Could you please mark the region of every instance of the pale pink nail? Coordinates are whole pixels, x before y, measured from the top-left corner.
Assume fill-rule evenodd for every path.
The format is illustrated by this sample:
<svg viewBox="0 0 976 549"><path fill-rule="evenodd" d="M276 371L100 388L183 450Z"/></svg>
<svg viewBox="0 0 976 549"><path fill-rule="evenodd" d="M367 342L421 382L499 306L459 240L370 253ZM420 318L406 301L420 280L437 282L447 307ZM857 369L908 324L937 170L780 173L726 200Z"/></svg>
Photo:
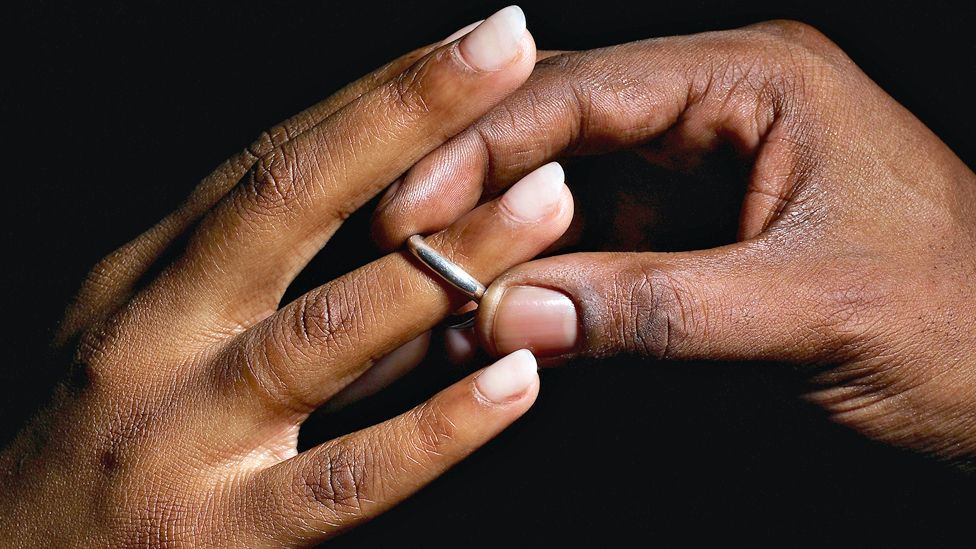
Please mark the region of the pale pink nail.
<svg viewBox="0 0 976 549"><path fill-rule="evenodd" d="M509 189L501 199L502 205L519 221L528 223L537 221L552 212L558 205L562 197L565 177L562 167L557 162L552 162L536 169L524 177Z"/></svg>
<svg viewBox="0 0 976 549"><path fill-rule="evenodd" d="M552 356L564 354L573 350L576 346L578 334L578 318L574 304L566 295L553 290L528 286L515 286L506 290L496 308L492 326L492 337L496 350L502 354L518 349L528 349L540 356Z"/></svg>
<svg viewBox="0 0 976 549"><path fill-rule="evenodd" d="M485 20L481 20L474 23L469 24L453 33L438 44L440 46L448 44L466 35L481 24Z"/></svg>
<svg viewBox="0 0 976 549"><path fill-rule="evenodd" d="M520 50L522 39L526 31L526 22L522 10L517 6L509 6L497 12L485 20L472 31L466 35L459 45L460 52L466 61L474 68L484 71L493 71L501 69L508 65L516 56Z"/></svg>
<svg viewBox="0 0 976 549"><path fill-rule="evenodd" d="M475 379L475 384L478 391L485 399L495 403L504 403L515 399L523 394L537 378L537 364L535 358L530 351L522 349L502 358L482 371Z"/></svg>

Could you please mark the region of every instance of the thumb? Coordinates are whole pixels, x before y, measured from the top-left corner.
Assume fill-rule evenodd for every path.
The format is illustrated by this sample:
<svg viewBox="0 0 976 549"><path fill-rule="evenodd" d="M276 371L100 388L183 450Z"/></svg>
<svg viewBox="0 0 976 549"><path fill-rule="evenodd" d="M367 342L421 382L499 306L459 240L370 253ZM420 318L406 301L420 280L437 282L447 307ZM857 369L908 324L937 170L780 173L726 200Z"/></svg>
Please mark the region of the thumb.
<svg viewBox="0 0 976 549"><path fill-rule="evenodd" d="M577 253L532 261L510 271L493 282L480 305L477 326L479 337L491 354L503 354L526 347L541 357L607 356L620 353L634 354L664 359L774 360L809 361L824 356L832 341L828 330L817 330L811 303L817 297L807 290L810 270L785 259L770 258L768 248L739 244L711 250L675 253Z"/></svg>

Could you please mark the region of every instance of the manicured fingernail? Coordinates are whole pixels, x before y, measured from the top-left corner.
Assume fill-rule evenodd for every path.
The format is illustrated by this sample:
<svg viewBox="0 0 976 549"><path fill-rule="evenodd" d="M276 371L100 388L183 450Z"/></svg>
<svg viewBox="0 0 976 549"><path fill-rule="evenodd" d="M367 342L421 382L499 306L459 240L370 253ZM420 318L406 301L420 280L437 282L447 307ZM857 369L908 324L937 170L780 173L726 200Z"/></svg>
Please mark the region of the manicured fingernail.
<svg viewBox="0 0 976 549"><path fill-rule="evenodd" d="M475 68L484 71L494 71L505 67L515 58L520 49L521 42L526 30L526 22L522 10L517 6L509 6L497 12L485 20L466 36L459 45L460 52L466 61Z"/></svg>
<svg viewBox="0 0 976 549"><path fill-rule="evenodd" d="M513 400L524 393L537 377L537 364L535 358L529 350L521 349L502 358L482 371L475 379L475 384L478 391L485 399L495 403L502 403Z"/></svg>
<svg viewBox="0 0 976 549"><path fill-rule="evenodd" d="M439 43L438 46L442 46L452 42L466 35L481 24L485 20L481 20L476 22L469 24L462 28L456 31Z"/></svg>
<svg viewBox="0 0 976 549"><path fill-rule="evenodd" d="M553 290L527 286L515 286L506 290L497 306L492 324L492 336L496 350L502 354L517 349L528 349L540 356L554 356L570 352L576 346L578 334L578 318L574 304L566 295Z"/></svg>
<svg viewBox="0 0 976 549"><path fill-rule="evenodd" d="M527 175L509 189L501 199L502 204L518 221L527 222L534 222L544 217L557 207L561 198L565 176L562 167L557 162L552 162L537 169Z"/></svg>

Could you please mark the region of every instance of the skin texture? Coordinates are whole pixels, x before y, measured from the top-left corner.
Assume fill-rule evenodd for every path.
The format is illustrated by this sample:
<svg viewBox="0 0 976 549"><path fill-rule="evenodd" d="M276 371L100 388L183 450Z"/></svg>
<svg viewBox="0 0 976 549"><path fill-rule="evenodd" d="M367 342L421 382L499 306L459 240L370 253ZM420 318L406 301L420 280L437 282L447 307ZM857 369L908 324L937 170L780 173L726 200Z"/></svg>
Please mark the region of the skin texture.
<svg viewBox="0 0 976 549"><path fill-rule="evenodd" d="M595 253L553 257L512 269L492 284L479 313L478 336L491 353L499 353L496 318L507 288L522 284L564 293L578 312L578 338L570 350L534 349L556 361L583 355L634 353L658 359L704 358L777 360L812 366L810 398L869 436L951 459L973 456L973 308L974 176L935 136L869 81L832 43L807 26L778 22L735 31L629 44L601 51L554 55L531 71L536 54L529 35L509 66L487 74L470 70L455 44L419 49L267 133L205 180L179 210L96 266L64 321L57 344L76 357L55 401L0 456L0 540L14 546L302 546L320 542L395 505L527 411L539 389L533 374L508 397L510 377L487 392L478 386L500 376L475 373L406 414L296 455L295 437L307 413L339 396L379 358L416 339L464 301L399 251L339 278L278 309L286 285L351 212L407 171L377 214L376 237L392 246L413 232L434 233L429 242L485 282L557 243L574 211L565 187L543 219L521 224L497 194L552 157L632 148L652 163L693 171L710 164L712 152L728 144L751 170L741 214L740 242L720 248L681 253Z"/></svg>
<svg viewBox="0 0 976 549"><path fill-rule="evenodd" d="M725 246L672 253L619 251L643 247L639 219L659 217L662 212L628 202L584 241L601 243L615 252L576 253L537 260L511 270L491 285L479 311L476 336L491 354L505 353L515 340L556 364L578 356L632 354L654 359L764 360L795 364L810 379L809 399L825 408L834 419L872 438L966 465L976 456L976 293L976 176L933 133L876 85L830 40L804 23L775 21L730 31L651 40L551 57L541 62L525 85L468 129L416 164L390 199L375 214L374 236L383 244L396 247L408 234L438 229L474 205L493 196L529 170L554 158L629 150L653 165L688 174L711 174L716 194L732 184L746 191L726 208L739 208L738 241ZM539 309L504 301L518 285L545 288L567 297L576 312L577 335L570 346L555 345L550 323L535 333L524 319Z"/></svg>
<svg viewBox="0 0 976 549"><path fill-rule="evenodd" d="M55 547L192 546L275 547L313 545L380 513L426 484L517 419L534 401L539 387L533 359L525 350L459 382L401 416L297 454L296 441L301 421L367 371L376 360L409 341L426 347L425 332L466 300L402 252L393 253L323 285L279 309L279 301L289 283L348 216L430 151L467 126L526 80L536 59L534 43L523 25L498 30L480 43L495 47L508 36L511 56L501 60L482 49L477 60L496 64L488 71L471 66L464 39L424 48L391 63L271 130L204 180L180 209L97 265L68 311L56 344L72 358L67 378L51 403L0 456L0 541L2 545ZM511 198L486 203L426 240L484 282L539 253L561 236L572 218L572 199L560 182L535 223L527 224L511 215ZM410 362L419 360L414 344L406 347ZM508 11L510 22L522 15Z"/></svg>

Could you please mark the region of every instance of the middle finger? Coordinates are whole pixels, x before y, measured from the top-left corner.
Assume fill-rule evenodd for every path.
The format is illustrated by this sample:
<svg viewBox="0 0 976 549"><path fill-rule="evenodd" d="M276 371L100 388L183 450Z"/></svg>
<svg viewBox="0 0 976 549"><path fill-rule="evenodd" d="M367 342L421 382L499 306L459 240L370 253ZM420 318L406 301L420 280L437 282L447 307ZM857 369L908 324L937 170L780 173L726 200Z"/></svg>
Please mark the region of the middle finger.
<svg viewBox="0 0 976 549"><path fill-rule="evenodd" d="M232 333L253 324L273 312L289 283L349 215L430 150L461 130L527 79L535 59L535 49L519 8L511 7L498 12L465 37L428 54L400 76L360 97L310 130L266 155L201 224L183 256L152 290L163 296L179 296L179 300L154 299L155 303L173 301L184 330L214 333Z"/></svg>

